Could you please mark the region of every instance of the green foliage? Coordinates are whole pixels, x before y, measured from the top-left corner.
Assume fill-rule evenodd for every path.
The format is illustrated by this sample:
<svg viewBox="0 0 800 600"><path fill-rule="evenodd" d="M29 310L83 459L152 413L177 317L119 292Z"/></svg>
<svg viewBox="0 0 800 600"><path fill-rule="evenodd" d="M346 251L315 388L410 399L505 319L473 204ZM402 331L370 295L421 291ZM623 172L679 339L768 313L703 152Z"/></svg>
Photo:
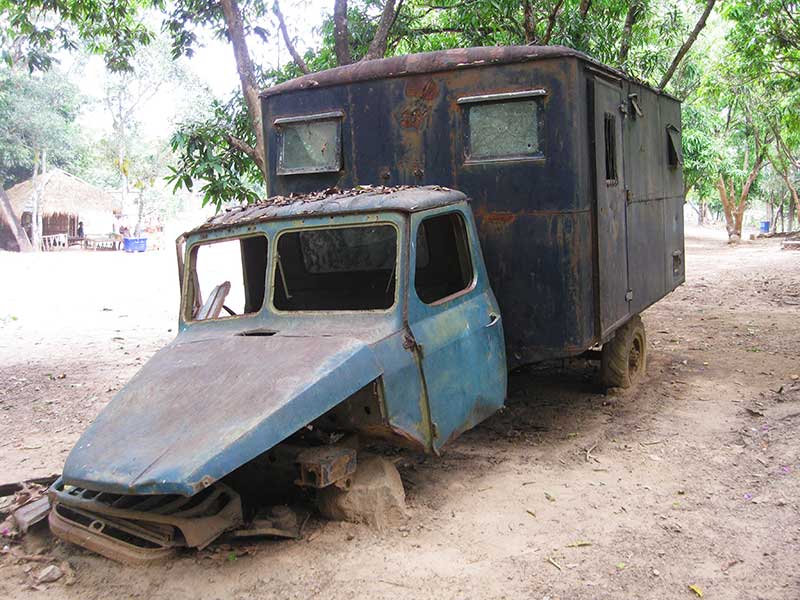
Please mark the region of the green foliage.
<svg viewBox="0 0 800 600"><path fill-rule="evenodd" d="M79 129L75 122L83 102L75 86L69 83L61 73L54 71L32 74L20 69L1 66L0 71L0 183L6 186L31 177L35 150L47 150L49 164L69 168L78 164L87 151Z"/></svg>
<svg viewBox="0 0 800 600"><path fill-rule="evenodd" d="M212 102L212 116L204 121L183 123L171 138L171 150L179 157L175 165L169 167L171 173L167 178L176 191L182 188L193 191L196 181L200 183L204 206L210 203L218 206L230 202L253 202L264 195L263 179L257 165L247 155L234 148L229 142L229 136L234 136L249 144L254 144L255 136L251 126L243 100L238 95L226 103Z"/></svg>
<svg viewBox="0 0 800 600"><path fill-rule="evenodd" d="M714 188L718 174L718 165L721 159L718 138L714 133L723 127L719 117L706 107L699 103L686 105L682 113L683 129L682 142L684 159L683 170L685 188L690 189L700 200L705 200L711 197L716 193Z"/></svg>
<svg viewBox="0 0 800 600"><path fill-rule="evenodd" d="M0 42L3 58L9 65L23 63L31 70L46 70L52 65L54 52L60 49L74 50L81 46L104 56L110 70L125 70L129 68L131 59L139 47L148 43L152 38L152 33L139 19L140 10L148 6L159 5L161 1L130 0L0 0Z"/></svg>

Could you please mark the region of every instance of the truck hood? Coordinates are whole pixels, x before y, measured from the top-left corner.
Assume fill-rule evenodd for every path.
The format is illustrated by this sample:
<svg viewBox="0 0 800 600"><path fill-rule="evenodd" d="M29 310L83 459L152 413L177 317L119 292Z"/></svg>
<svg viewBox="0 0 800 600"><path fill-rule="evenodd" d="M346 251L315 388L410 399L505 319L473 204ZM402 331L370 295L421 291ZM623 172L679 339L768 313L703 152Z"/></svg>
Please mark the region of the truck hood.
<svg viewBox="0 0 800 600"><path fill-rule="evenodd" d="M63 475L66 483L95 490L127 494L193 494L282 441L381 375L382 370L369 346L364 341L348 337L231 336L180 342L180 338L154 355L98 416L67 457Z"/></svg>

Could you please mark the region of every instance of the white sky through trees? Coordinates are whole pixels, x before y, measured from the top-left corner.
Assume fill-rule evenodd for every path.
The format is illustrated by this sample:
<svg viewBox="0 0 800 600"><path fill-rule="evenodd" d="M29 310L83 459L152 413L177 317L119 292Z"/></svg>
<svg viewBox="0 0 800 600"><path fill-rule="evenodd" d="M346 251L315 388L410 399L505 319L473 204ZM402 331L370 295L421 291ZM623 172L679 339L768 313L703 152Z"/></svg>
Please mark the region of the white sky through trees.
<svg viewBox="0 0 800 600"><path fill-rule="evenodd" d="M194 74L202 85L207 86L211 95L219 100L227 100L239 89L239 83L232 48L227 42L214 38L209 31L204 35L200 32L198 45L192 58L185 60L189 71ZM94 56L85 61L79 61L69 55L61 57L61 64L68 76L91 101L79 120L91 139L111 130L111 118L103 105L105 69L102 57ZM173 132L176 119L187 104L197 103L199 109L203 109L209 97L191 99L192 90L183 90L174 85L165 85L151 100L139 108L137 115L142 127L141 135L148 140L163 139ZM316 31L322 23L325 13L332 9L331 0L285 0L281 5L290 35L294 38L298 51L302 53L319 44L320 37ZM255 63L268 67L278 67L292 60L277 28L277 20L270 18L259 24L272 34L266 44L258 36L251 36L248 40L250 51ZM157 31L160 26L160 19L154 18L152 27Z"/></svg>

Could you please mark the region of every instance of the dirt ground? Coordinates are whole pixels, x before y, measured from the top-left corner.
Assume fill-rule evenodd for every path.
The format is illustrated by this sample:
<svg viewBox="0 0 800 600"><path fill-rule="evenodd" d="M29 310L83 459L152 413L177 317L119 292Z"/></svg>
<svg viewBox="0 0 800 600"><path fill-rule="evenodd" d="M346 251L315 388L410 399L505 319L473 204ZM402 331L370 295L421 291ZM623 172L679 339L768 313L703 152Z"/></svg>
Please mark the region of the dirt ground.
<svg viewBox="0 0 800 600"><path fill-rule="evenodd" d="M774 239L727 246L718 231L693 229L687 232L687 284L644 314L651 352L646 381L634 389L605 396L592 384L593 368L583 363L531 367L511 377L507 408L457 440L440 459L399 452L396 456L407 491L408 519L383 533L358 525L311 519L300 541L267 541L183 555L161 567L128 568L51 539L43 527L0 556L0 595L4 598L209 598L524 598L573 600L603 598L694 598L693 585L708 599L800 599L800 518L800 359L800 252L783 251ZM68 252L34 256L0 253L0 483L58 472L71 445L109 399L155 350L174 336L178 294L173 252L140 254ZM76 581L68 587L63 579L34 591L29 584L42 565L14 557L37 552L72 565Z"/></svg>

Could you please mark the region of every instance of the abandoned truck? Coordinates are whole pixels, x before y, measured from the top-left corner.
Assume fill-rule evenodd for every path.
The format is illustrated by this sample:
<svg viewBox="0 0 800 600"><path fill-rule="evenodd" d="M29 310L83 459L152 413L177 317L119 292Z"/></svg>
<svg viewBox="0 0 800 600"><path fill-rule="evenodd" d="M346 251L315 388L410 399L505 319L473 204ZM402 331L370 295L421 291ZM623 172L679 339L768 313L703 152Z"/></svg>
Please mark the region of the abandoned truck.
<svg viewBox="0 0 800 600"><path fill-rule="evenodd" d="M142 563L179 547L203 547L226 531L239 529L254 520L268 481L254 492L250 474L283 465L297 486L346 490L357 465L356 444L343 442L352 434L434 453L503 406L509 369L526 363L593 352L601 357L601 376L607 385L628 386L643 373L648 349L639 313L684 281L680 103L568 48L504 47L446 51L358 63L290 81L262 93L264 132L268 150L268 201L225 211L177 240L182 295L179 334L121 390L78 441L52 491L51 527L59 536L114 558ZM278 532L282 527L261 523L259 531Z"/></svg>

